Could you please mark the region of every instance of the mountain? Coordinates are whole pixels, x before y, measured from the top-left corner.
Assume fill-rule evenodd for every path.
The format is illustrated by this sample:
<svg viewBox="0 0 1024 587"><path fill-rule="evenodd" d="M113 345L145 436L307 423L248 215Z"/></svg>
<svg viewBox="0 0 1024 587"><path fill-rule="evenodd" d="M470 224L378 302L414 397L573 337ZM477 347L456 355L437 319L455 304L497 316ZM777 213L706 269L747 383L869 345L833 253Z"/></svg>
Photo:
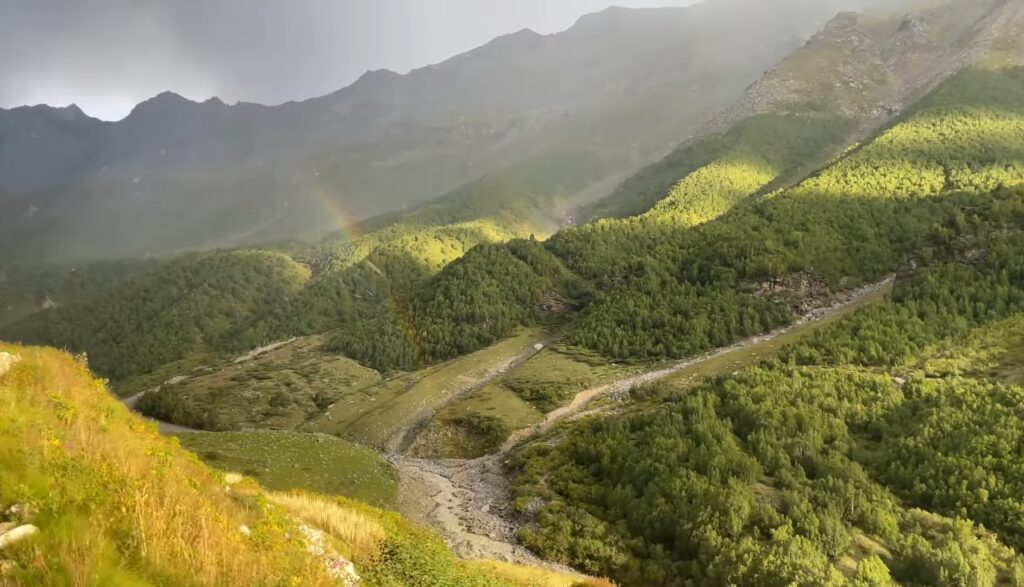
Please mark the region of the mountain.
<svg viewBox="0 0 1024 587"><path fill-rule="evenodd" d="M816 107L795 99L749 116L727 131L688 141L669 157L622 184L649 201L645 214L625 220L603 221L559 232L543 243L561 221L551 195L578 193L598 171L588 171L588 151L512 166L414 211L365 223L367 233L355 239L332 239L313 246L286 246L265 256L223 252L182 260L114 287L109 297L33 315L5 326L3 335L20 340L61 345L94 353L96 367L119 384L179 360L197 364L204 356L235 353L294 336L329 333L328 347L379 371L407 370L474 351L511 335L518 326L548 319L537 308L554 295L580 311L559 317L573 322L565 338L578 346L617 360L680 358L792 320L791 309L749 293L752 285L810 271L840 289L897 269L903 257L926 245L930 229L960 204L946 196L933 203L915 203L917 197L988 192L1017 186L1021 175L1015 138L1019 122L1019 82L1006 46L996 41L1015 25L1020 3L993 2L969 27L945 39L950 11L975 11L978 4L961 1L915 14L841 16L751 88L740 104L757 103L773 79L792 79L793 63L819 63L827 79L864 44L849 34L850 22L867 21L897 37L882 44L902 48L905 22L935 22L935 46L965 48L977 65L956 73L965 53L944 48L933 61L918 60L916 65L953 74L936 90L908 106L855 149L853 140L874 128L873 106L847 107L863 91L824 93ZM209 272L235 255L255 262L251 291L239 296L224 283L225 271ZM180 318L173 296L157 295L169 288L207 308L210 325ZM124 316L150 316L153 323L169 318L165 343L155 345ZM309 278L280 279L279 264L310 267ZM970 49L978 39L986 39L986 51ZM914 94L927 93L931 85L912 85ZM890 64L909 63L893 51Z"/></svg>
<svg viewBox="0 0 1024 587"><path fill-rule="evenodd" d="M1024 62L1024 52L1019 39L1024 27L1024 13L1019 2L1000 0L963 1L945 0L938 2L907 2L838 15L801 47L764 74L738 101L717 115L667 157L630 178L605 200L597 203L584 214L588 217L621 217L643 213L658 204L653 214L697 224L721 213L745 197L794 183L886 124L953 74L971 65L1007 65ZM717 192L718 201L708 206L708 191Z"/></svg>
<svg viewBox="0 0 1024 587"><path fill-rule="evenodd" d="M113 379L120 390L150 383L154 373L217 358L221 353L238 353L293 336L319 334L346 324L360 323L381 304L408 296L449 264L476 246L552 235L565 219L554 200L582 189L595 163L577 154L555 154L547 158L512 166L413 210L367 221L360 226L362 233L328 238L312 244L288 242L274 249L213 251L145 261L96 263L70 267L14 268L0 280L0 332L7 338L86 350L93 355L93 368ZM149 329L138 330L139 323L149 324ZM142 376L141 382L125 380Z"/></svg>
<svg viewBox="0 0 1024 587"><path fill-rule="evenodd" d="M106 128L105 123L88 117L76 105L65 108L53 108L42 106L17 108L12 110L0 110L0 196L31 192L47 185L64 183L87 171L90 151Z"/></svg>
<svg viewBox="0 0 1024 587"><path fill-rule="evenodd" d="M72 279L33 273L33 288L6 287L24 302L53 287L68 304L12 319L0 336L71 348L123 393L148 390L138 407L182 425L236 430L187 440L208 463L254 463L261 478L300 478L327 461L322 448L280 453L273 468L253 454L279 451L269 434L253 440L246 427L325 431L389 450L391 463L430 491L407 489L427 504L455 547L474 554L524 545L542 558L631 585L985 586L1024 584L1024 425L1024 93L1023 0L904 2L889 10L839 15L664 159L629 179L598 209L605 218L557 230L601 164L589 149L565 149L502 167L421 206L360 223L363 233L251 249L202 252L123 267L99 265ZM374 584L502 584L397 520L341 499L342 511L248 488L222 490L221 480L152 435L85 376L83 362L52 351L0 345L24 359L2 380L14 425L0 427L1 497L43 504L45 548L13 551L19 569L66 568L44 557L81 544L83 508L103 521L89 561L138 560L134 520L166 521L140 506L138 488L169 491L171 531L194 528L181 511L219 512L214 538L254 518L256 540L225 548L232 560L253 561L260 545L271 545L272 568L294 568L293 517L327 526L326 509L344 522L324 529ZM368 552L352 528L372 529ZM143 571L183 572L144 560ZM55 490L43 480L63 475L72 480ZM380 86L397 83L395 75L376 74ZM253 562L246 572L271 572ZM95 284L113 272L108 289Z"/></svg>
<svg viewBox="0 0 1024 587"><path fill-rule="evenodd" d="M378 213L417 204L512 164L552 152L590 150L597 159L614 161L590 180L592 184L622 175L664 153L674 141L736 98L760 73L796 47L840 8L858 4L857 0L760 2L749 0L718 0L690 7L640 10L612 9L584 17L568 31L546 36L523 30L444 62L401 75L386 71L369 72L351 86L321 98L271 107L249 104L226 105L215 98L199 104L168 92L138 105L126 119L112 124L89 119L74 109L22 108L0 113L0 178L0 244L12 260L69 259L143 255L256 242L332 229Z"/></svg>

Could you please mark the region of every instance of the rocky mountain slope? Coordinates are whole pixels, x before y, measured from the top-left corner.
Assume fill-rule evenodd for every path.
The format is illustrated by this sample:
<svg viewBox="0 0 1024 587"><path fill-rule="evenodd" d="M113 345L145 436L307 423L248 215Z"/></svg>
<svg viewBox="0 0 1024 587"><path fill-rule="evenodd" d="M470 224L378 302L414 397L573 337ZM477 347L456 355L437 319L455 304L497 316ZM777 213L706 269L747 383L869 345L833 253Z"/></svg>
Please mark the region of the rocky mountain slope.
<svg viewBox="0 0 1024 587"><path fill-rule="evenodd" d="M736 104L714 119L706 131L727 128L739 120L767 112L782 113L819 108L829 108L846 117L858 120L866 132L889 120L918 98L955 73L970 65L999 61L1019 63L1024 57L1024 47L1019 43L1024 27L1024 4L1016 0L943 0L909 2L892 6L879 6L860 13L842 13L832 20L802 48L773 68Z"/></svg>
<svg viewBox="0 0 1024 587"><path fill-rule="evenodd" d="M907 0L839 14L804 45L768 71L739 100L706 123L664 160L651 166L622 184L608 199L594 206L589 216L627 216L642 213L664 199L656 213L689 220L689 224L707 220L747 196L798 181L846 148L868 137L952 75L972 65L1003 66L1024 63L1024 4L1018 0ZM704 205L707 191L725 194L722 203L709 207ZM818 137L808 137L807 129L816 129Z"/></svg>
<svg viewBox="0 0 1024 587"><path fill-rule="evenodd" d="M207 246L226 246L306 233L421 202L509 164L559 151L581 151L610 162L592 182L622 174L664 152L673 142L741 93L744 87L803 41L841 8L860 4L860 0L757 2L750 0L716 0L690 7L640 10L612 9L585 17L566 32L546 36L527 31L511 34L446 62L401 75L386 71L370 72L353 85L328 96L274 107L246 104L226 105L215 98L199 104L167 92L139 105L125 120L109 124L85 117L78 109L22 108L0 112L0 246L25 260L138 255Z"/></svg>

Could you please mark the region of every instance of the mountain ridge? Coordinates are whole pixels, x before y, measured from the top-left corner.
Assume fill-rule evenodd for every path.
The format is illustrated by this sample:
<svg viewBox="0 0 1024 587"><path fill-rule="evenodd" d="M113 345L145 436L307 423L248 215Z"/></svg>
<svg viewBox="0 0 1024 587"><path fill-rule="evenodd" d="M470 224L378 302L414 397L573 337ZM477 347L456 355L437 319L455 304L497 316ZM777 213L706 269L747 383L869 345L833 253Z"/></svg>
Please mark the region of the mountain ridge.
<svg viewBox="0 0 1024 587"><path fill-rule="evenodd" d="M148 255L221 243L242 245L332 229L324 199L356 219L419 203L529 157L585 145L618 162L609 172L623 174L665 151L675 138L738 94L759 72L785 54L840 6L861 0L836 0L825 4L791 0L779 8L754 3L738 18L715 3L650 11L612 10L584 20L563 32L547 35L519 33L407 74L368 72L352 85L325 96L270 107L242 102L230 106L217 99L196 102L164 93L142 103L125 120L105 124L90 118L88 142L63 145L58 135L49 146L38 142L28 151L16 135L0 136L0 149L30 153L25 159L49 161L57 169L20 178L0 173L0 246L22 257L53 259L73 253L77 259ZM726 39L739 38L759 51L744 51ZM49 156L47 149L68 151L64 157ZM12 157L27 171L35 168Z"/></svg>

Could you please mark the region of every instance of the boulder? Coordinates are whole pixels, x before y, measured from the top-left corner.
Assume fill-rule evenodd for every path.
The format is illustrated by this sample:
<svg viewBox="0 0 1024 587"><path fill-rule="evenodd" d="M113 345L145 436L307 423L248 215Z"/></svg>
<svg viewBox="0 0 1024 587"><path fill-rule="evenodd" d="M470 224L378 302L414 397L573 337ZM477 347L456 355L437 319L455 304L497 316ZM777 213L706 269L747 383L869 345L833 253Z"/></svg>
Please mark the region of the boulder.
<svg viewBox="0 0 1024 587"><path fill-rule="evenodd" d="M9 546L35 535L39 533L39 529L35 526L31 525L23 525L15 528L1 535L0 536L0 550L2 550Z"/></svg>

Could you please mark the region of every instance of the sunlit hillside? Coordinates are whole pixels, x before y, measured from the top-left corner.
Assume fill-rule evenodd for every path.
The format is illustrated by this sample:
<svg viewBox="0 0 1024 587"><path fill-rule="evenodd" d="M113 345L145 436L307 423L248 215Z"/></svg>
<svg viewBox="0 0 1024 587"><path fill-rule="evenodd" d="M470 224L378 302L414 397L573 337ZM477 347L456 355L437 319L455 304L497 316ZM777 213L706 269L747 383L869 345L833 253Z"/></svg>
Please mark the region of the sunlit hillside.
<svg viewBox="0 0 1024 587"><path fill-rule="evenodd" d="M0 491L5 521L35 528L37 533L2 549L1 585L351 585L354 572L366 585L539 586L601 585L597 582L511 565L463 562L455 558L436 535L393 514L339 498L270 493L240 476L215 473L122 405L89 373L84 357L76 358L52 349L0 345Z"/></svg>

